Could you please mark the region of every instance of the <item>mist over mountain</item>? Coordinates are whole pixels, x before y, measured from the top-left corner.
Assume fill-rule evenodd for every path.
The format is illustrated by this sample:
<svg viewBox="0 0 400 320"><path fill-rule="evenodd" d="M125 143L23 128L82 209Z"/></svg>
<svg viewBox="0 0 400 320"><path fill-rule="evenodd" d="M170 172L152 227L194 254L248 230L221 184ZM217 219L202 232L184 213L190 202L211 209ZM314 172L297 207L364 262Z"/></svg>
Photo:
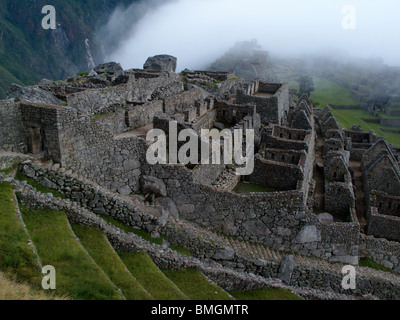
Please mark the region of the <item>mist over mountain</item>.
<svg viewBox="0 0 400 320"><path fill-rule="evenodd" d="M44 30L41 25L43 17L42 8L49 3L43 0L28 1L24 0L1 0L0 5L0 98L4 98L10 84L14 83L27 85L36 83L43 78L58 80L75 74L82 71L90 70L96 65L107 60L107 55L123 36L145 12L145 8L154 8L156 3L141 5L145 1L133 0L55 0L50 3L56 8L56 20L57 26L55 30ZM118 27L110 28L110 22L115 26L115 19L122 10L125 14ZM139 4L135 7L131 5Z"/></svg>

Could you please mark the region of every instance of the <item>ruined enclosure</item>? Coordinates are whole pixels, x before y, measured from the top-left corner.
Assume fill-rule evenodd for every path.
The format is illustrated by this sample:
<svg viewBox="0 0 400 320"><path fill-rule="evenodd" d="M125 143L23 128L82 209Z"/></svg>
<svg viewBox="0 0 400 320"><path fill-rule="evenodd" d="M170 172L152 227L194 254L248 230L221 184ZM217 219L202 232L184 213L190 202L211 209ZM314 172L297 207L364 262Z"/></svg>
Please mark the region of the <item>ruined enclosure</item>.
<svg viewBox="0 0 400 320"><path fill-rule="evenodd" d="M375 134L345 131L340 128L329 109L315 110L309 98L303 95L293 104L287 84L245 81L229 73L185 70L180 76L172 71L122 70L104 79L91 76L79 80L46 85L39 87L67 102L66 106L8 100L0 102L0 114L2 118L0 148L9 151L17 151L35 155L39 160L24 164L21 169L35 181L51 186L94 214L112 216L136 228L144 229L156 237L162 235L173 244L185 244L200 257L222 262L207 236L216 234L264 246L273 250L288 251L333 262L357 264L363 232L397 241L400 198L400 184L397 151L376 138ZM235 130L254 130L254 170L249 176L237 176L235 164L148 164L146 154L151 143L145 140L150 129L161 129L168 135L171 122L175 122L178 133L185 129L191 129L198 134L204 129L227 130L233 134ZM239 268L241 262L224 245L224 263L232 268ZM192 230L201 230L200 235L192 236ZM182 225L188 226L182 234ZM180 141L178 148L187 142Z"/></svg>

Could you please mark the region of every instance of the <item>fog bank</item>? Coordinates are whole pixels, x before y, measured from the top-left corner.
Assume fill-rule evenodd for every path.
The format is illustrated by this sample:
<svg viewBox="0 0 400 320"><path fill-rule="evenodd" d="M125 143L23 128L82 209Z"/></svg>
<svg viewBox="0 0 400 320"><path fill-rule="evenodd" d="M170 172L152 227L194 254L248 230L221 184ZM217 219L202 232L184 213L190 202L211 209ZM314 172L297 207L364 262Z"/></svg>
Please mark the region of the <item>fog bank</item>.
<svg viewBox="0 0 400 320"><path fill-rule="evenodd" d="M400 65L400 44L397 40L397 32L400 28L400 19L396 16L400 10L400 2L395 0L384 0L380 1L368 0L345 1L339 0L305 0L301 1L289 0L272 1L258 0L239 1L235 0L182 0L162 1L152 0L135 4L129 8L115 12L107 25L108 30L119 31L124 36L119 45L115 44L109 58L122 64L124 68L142 68L147 57L159 54L170 54L178 57L178 70L204 68L233 46L236 41L257 39L260 45L274 55L293 56L304 54L328 53L338 51L365 58L381 56L386 64ZM343 28L342 20L352 12L342 13L343 8L350 5L355 9L355 21L349 20L356 25L354 31ZM130 17L135 14L135 21L129 20L127 25L123 18L128 12Z"/></svg>

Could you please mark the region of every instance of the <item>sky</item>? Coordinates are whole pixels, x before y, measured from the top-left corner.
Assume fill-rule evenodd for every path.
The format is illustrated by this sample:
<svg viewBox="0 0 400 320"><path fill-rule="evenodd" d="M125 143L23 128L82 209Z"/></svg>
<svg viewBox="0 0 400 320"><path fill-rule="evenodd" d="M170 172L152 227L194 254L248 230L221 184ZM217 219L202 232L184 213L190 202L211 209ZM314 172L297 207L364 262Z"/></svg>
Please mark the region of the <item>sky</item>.
<svg viewBox="0 0 400 320"><path fill-rule="evenodd" d="M137 4L115 13L107 28L118 28L114 21L124 21L124 15L137 11L143 12L133 25L127 27L123 40L110 55L111 60L119 62L126 68L141 68L148 57L160 54L169 54L178 57L178 71L185 69L202 69L221 56L238 41L257 39L259 44L272 55L295 57L299 55L325 53L346 52L352 56L364 58L381 57L386 64L400 66L400 43L398 34L400 30L400 0L346 0L274 0L172 0L168 1L150 0L147 10L143 11L144 1L139 8Z"/></svg>

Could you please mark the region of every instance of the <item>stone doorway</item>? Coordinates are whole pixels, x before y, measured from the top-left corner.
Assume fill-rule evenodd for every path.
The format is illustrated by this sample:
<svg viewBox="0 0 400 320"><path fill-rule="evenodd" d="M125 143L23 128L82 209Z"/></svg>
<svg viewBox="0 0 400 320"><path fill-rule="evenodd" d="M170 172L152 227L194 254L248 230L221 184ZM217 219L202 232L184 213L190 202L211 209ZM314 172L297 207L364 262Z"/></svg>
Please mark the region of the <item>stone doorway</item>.
<svg viewBox="0 0 400 320"><path fill-rule="evenodd" d="M28 151L33 154L39 154L45 152L46 146L45 148L46 142L45 135L44 130L43 130L39 127L34 126L36 127L30 127L28 133Z"/></svg>

